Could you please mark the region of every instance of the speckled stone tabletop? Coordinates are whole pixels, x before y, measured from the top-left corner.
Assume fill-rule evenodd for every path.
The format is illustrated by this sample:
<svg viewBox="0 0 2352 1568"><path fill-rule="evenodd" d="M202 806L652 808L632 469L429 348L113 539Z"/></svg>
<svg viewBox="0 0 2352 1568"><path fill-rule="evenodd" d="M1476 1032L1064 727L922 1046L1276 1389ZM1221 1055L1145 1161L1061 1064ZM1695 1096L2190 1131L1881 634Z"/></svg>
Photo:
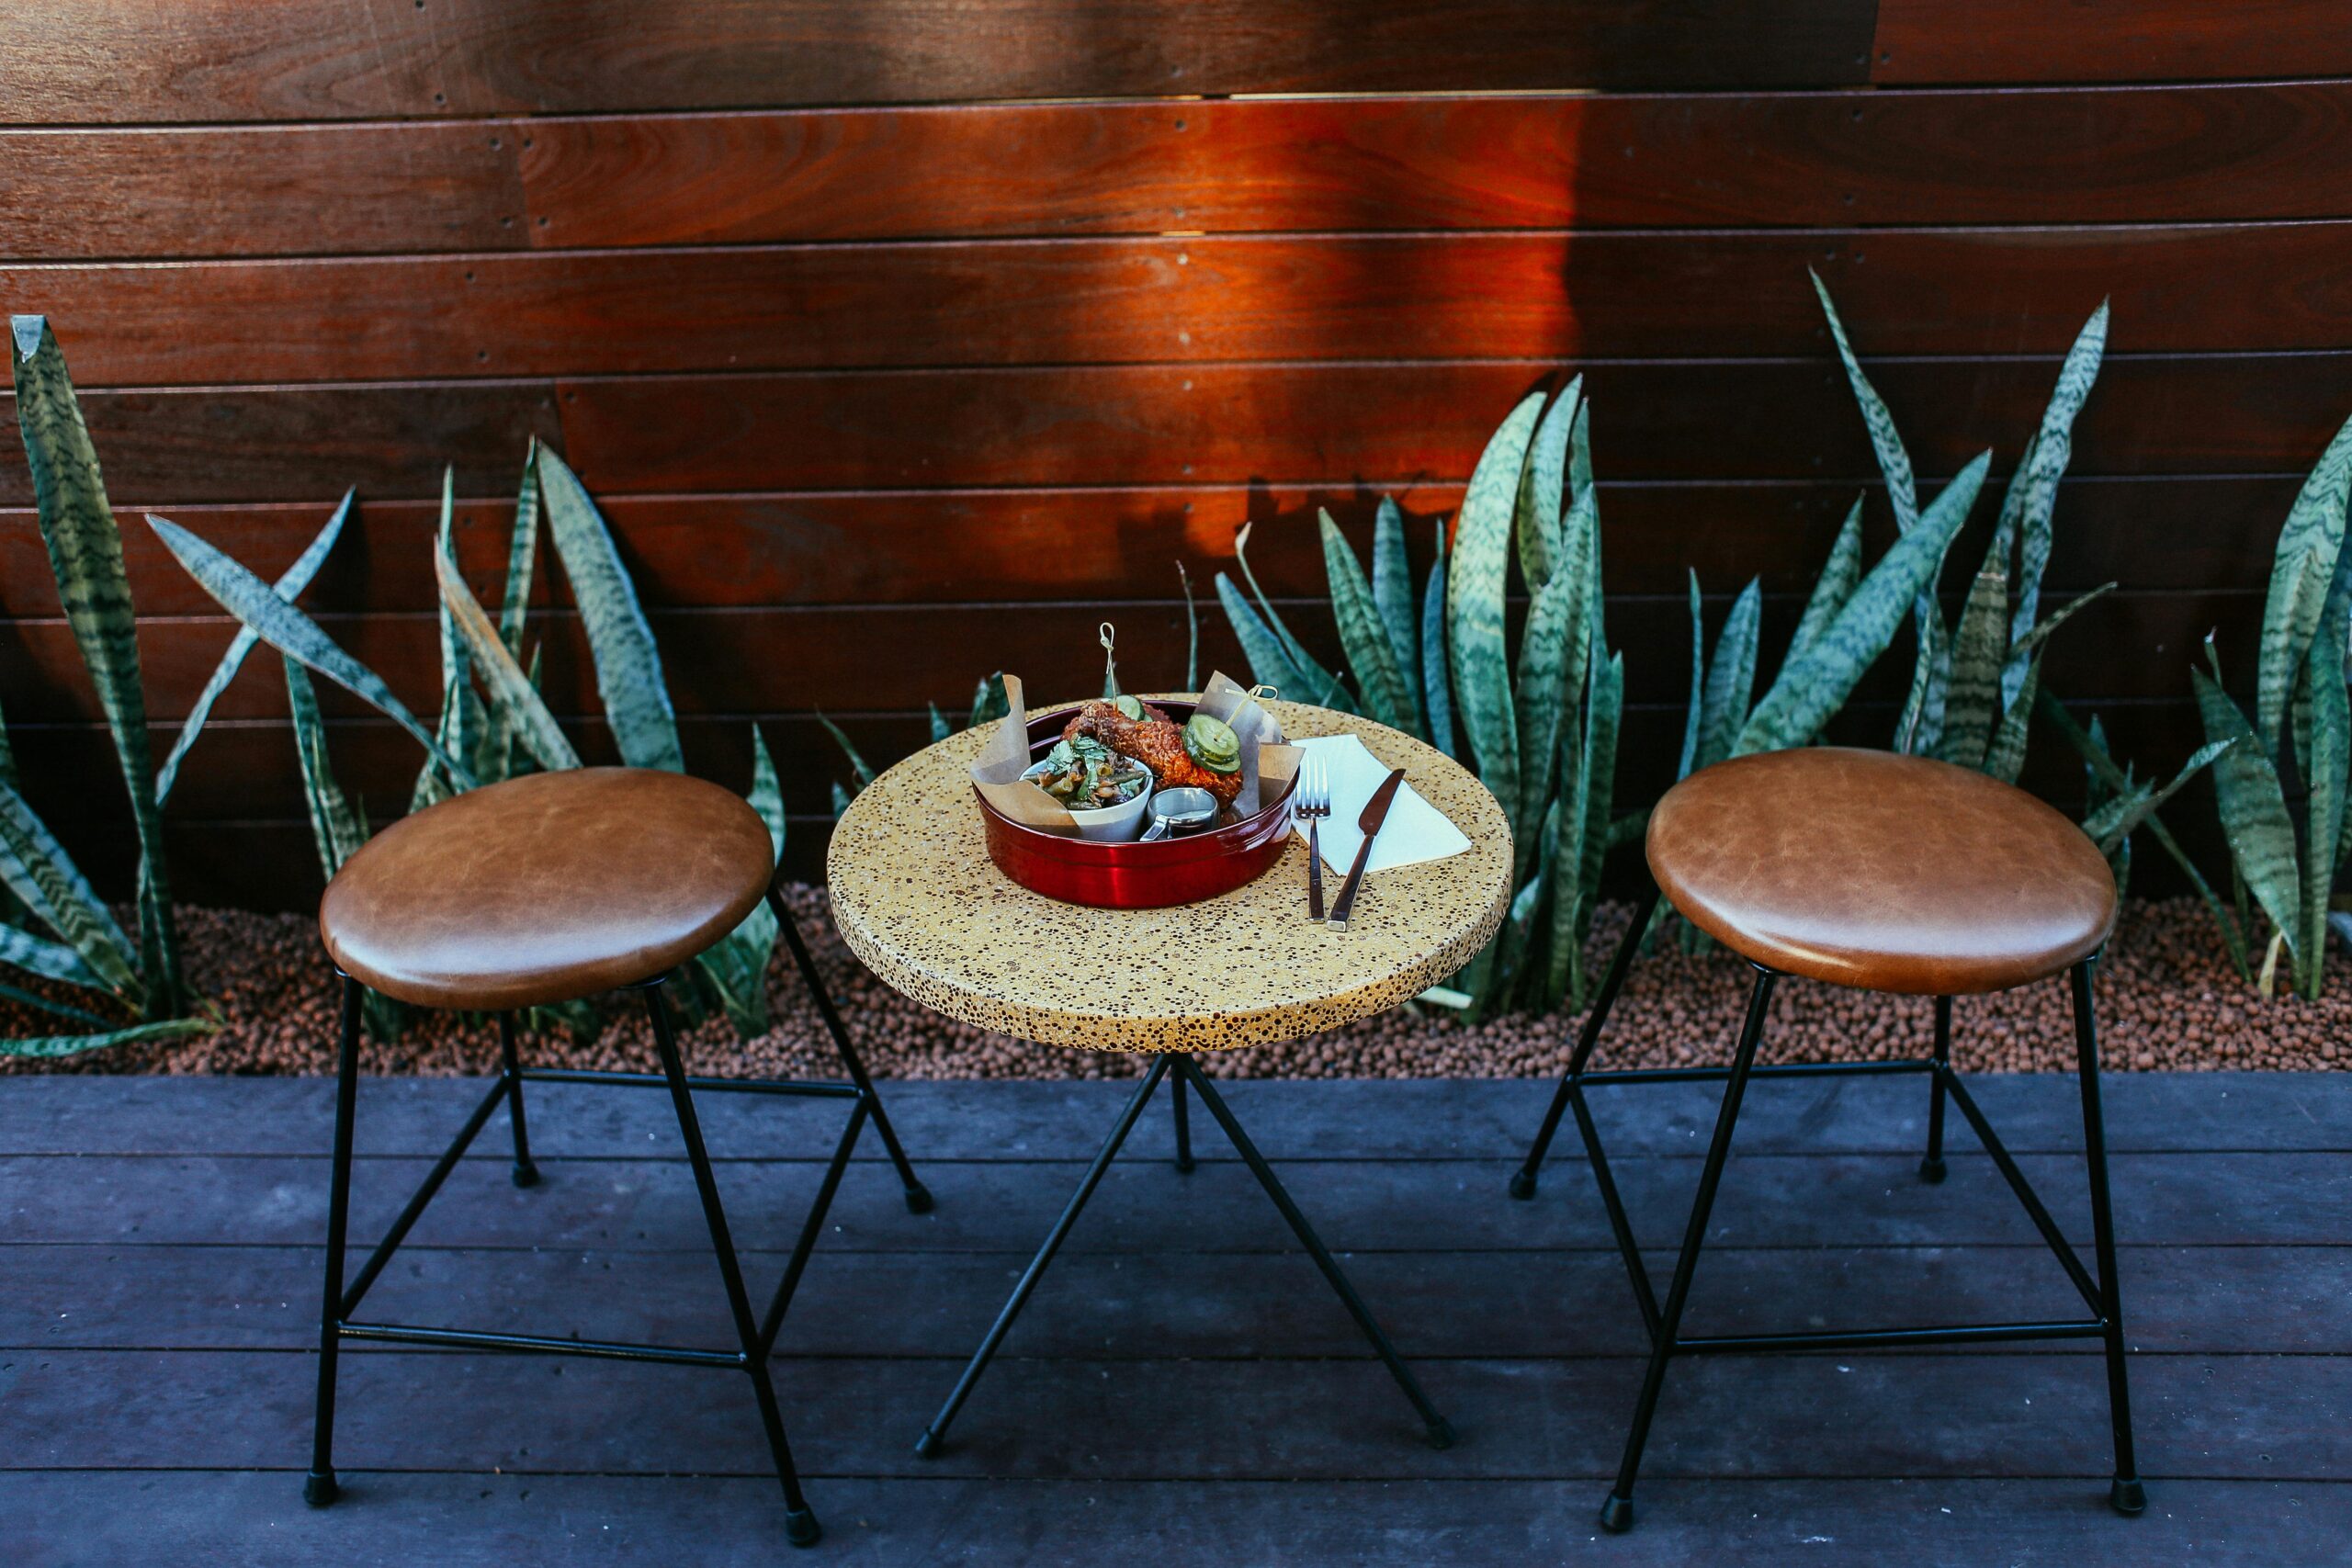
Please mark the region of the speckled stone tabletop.
<svg viewBox="0 0 2352 1568"><path fill-rule="evenodd" d="M1292 739L1351 731L1469 837L1467 852L1368 874L1345 933L1305 918L1306 847L1295 837L1270 871L1236 891L1198 904L1140 911L1097 908L1054 900L1012 883L989 860L967 770L985 742L985 729L950 737L892 767L860 792L835 828L827 861L834 918L850 949L887 984L944 1015L1034 1042L1098 1049L1207 1051L1298 1038L1389 1009L1460 969L1497 931L1507 907L1513 851L1504 813L1491 794L1464 768L1409 736L1363 718L1295 704L1270 701L1268 706Z"/></svg>

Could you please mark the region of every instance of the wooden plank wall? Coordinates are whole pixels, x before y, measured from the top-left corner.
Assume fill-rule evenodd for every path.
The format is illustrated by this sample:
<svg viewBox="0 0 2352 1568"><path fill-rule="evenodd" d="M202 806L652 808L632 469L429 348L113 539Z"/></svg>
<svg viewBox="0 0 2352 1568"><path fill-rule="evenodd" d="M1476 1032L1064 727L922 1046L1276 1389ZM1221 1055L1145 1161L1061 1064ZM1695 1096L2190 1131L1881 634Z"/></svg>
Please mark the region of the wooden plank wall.
<svg viewBox="0 0 2352 1568"><path fill-rule="evenodd" d="M694 765L741 786L756 719L785 768L797 865L816 866L837 761L812 718L820 707L887 759L1000 663L1055 695L1094 681L1094 623L1114 619L1130 684L1172 685L1183 667L1180 558L1203 587L1252 518L1261 575L1327 649L1313 513L1327 504L1360 539L1382 491L1420 520L1449 515L1485 434L1524 390L1582 369L1593 399L1614 631L1632 667L1626 787L1642 794L1669 778L1688 665L1683 571L1697 568L1715 606L1758 573L1776 650L1845 507L1874 470L1804 276L1827 279L1931 480L1986 446L2015 458L2079 321L2111 298L2112 347L2061 502L2053 590L2121 583L2061 639L2050 674L2146 767L2170 767L2194 742L2186 666L2208 629L2246 668L2276 529L2298 480L2352 404L2352 22L2340 0L2215 7L2177 0L1487 0L1010 1L453 0L28 0L0 18L0 302L51 314L80 382L128 538L157 726L173 730L230 633L135 520L158 510L273 572L352 485L362 522L310 595L326 624L422 709L436 701L427 542L442 463L456 465L466 568L491 592L526 436L556 442L606 501L661 636ZM123 886L129 862L107 748L41 559L23 465L0 459L0 695L38 800L101 876ZM182 892L198 899L300 908L317 886L278 682L260 660L219 709L172 805ZM337 705L336 761L379 821L401 809L416 756L389 726ZM560 593L548 593L548 690L596 749L593 677ZM1900 650L1847 721L1866 740L1889 727ZM2077 771L2045 739L2031 779L2057 799L2079 795ZM1238 651L1212 610L1203 659L1238 669Z"/></svg>

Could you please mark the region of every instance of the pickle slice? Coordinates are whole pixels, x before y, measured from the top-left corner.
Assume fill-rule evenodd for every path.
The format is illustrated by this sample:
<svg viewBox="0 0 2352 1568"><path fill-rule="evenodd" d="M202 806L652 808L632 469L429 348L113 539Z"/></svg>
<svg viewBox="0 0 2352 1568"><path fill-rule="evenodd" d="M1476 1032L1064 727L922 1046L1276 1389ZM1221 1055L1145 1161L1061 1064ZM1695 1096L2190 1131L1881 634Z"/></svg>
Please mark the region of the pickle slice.
<svg viewBox="0 0 2352 1568"><path fill-rule="evenodd" d="M1188 754L1203 768L1223 775L1238 772L1238 740L1234 731L1225 723L1207 715L1195 714L1183 727L1183 742Z"/></svg>

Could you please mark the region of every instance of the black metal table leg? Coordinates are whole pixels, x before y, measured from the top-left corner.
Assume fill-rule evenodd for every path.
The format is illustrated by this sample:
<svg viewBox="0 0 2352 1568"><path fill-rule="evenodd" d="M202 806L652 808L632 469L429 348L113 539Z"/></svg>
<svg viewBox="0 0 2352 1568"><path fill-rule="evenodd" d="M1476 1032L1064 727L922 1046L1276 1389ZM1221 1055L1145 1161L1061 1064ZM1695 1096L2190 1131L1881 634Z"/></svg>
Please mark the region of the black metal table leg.
<svg viewBox="0 0 2352 1568"><path fill-rule="evenodd" d="M1064 1209L937 1415L914 1445L918 1457L929 1458L936 1456L950 1424L971 1392L1146 1107L1150 1096L1168 1071L1168 1055L1156 1055Z"/></svg>
<svg viewBox="0 0 2352 1568"><path fill-rule="evenodd" d="M1189 1055L1176 1054L1175 1062L1180 1079L1189 1079L1214 1117L1313 1258L1426 1424L1431 1446L1441 1450L1450 1447L1456 1437L1450 1424L1435 1408L1357 1292L1212 1084Z"/></svg>
<svg viewBox="0 0 2352 1568"><path fill-rule="evenodd" d="M540 1178L529 1152L521 1074L516 1042L516 1019L512 1010L499 1014L499 1023L503 1078L514 1141L514 1157L511 1172L513 1183L519 1188L528 1188L536 1185Z"/></svg>
<svg viewBox="0 0 2352 1568"><path fill-rule="evenodd" d="M1934 998L1934 1038L1928 1145L1920 1168L1920 1177L1930 1184L1942 1182L1948 1174L1943 1154L1946 1089L1949 1074L1953 998L1946 995Z"/></svg>
<svg viewBox="0 0 2352 1568"><path fill-rule="evenodd" d="M775 885L772 881L766 897L780 931L870 1115L902 1184L905 1203L910 1213L925 1213L933 1208L933 1198L916 1176L871 1079L791 914Z"/></svg>
<svg viewBox="0 0 2352 1568"><path fill-rule="evenodd" d="M1668 1296L1663 1307L1615 1486L1600 1510L1600 1522L1606 1530L1622 1533L1633 1524L1632 1492L1668 1365L1677 1348L1676 1339L1748 1077L1754 1063L1776 974L1758 965L1744 1023Z"/></svg>
<svg viewBox="0 0 2352 1568"><path fill-rule="evenodd" d="M2141 1514L2146 1506L2145 1488L2137 1472L2132 1431L2120 1286L2107 1164L2092 979L2095 956L2074 966L2071 976L2094 1236L2116 1465L2109 1499L2114 1510L2128 1517Z"/></svg>
<svg viewBox="0 0 2352 1568"><path fill-rule="evenodd" d="M362 998L360 984L345 976L343 982L334 1137L312 1457L303 1493L307 1504L323 1508L340 1495L332 1460L332 1443L343 1307L345 1268L357 1078L357 1049Z"/></svg>
<svg viewBox="0 0 2352 1568"><path fill-rule="evenodd" d="M1576 1090L1659 901L1660 892L1653 883L1638 904L1581 1031L1568 1068L1563 1076L1536 1137L1520 1170L1510 1179L1510 1192L1514 1199L1530 1200L1536 1192L1538 1174L1566 1111L1576 1095ZM1579 1121L1584 1121L1584 1111L1578 1104Z"/></svg>
<svg viewBox="0 0 2352 1568"><path fill-rule="evenodd" d="M1183 1077L1181 1074L1169 1084L1172 1099L1174 1129L1177 1151L1174 1168L1181 1174L1188 1174L1193 1170L1195 1164L1192 1148L1189 1122L1188 1096Z"/></svg>
<svg viewBox="0 0 2352 1568"><path fill-rule="evenodd" d="M795 1546L808 1546L820 1540L820 1528L803 1494L787 1442L776 1397L768 1373L766 1348L752 1313L664 1000L662 981L646 987L647 1003L657 1048L695 1179L741 1349L741 1360L751 1378L772 1456L787 1506L786 1538Z"/></svg>

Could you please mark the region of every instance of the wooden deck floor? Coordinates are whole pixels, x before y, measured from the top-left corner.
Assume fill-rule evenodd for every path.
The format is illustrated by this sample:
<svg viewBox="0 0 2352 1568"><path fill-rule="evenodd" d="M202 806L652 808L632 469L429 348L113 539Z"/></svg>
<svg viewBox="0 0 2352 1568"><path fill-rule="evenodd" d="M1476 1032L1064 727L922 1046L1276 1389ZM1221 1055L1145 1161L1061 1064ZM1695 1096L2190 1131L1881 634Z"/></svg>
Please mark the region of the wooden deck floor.
<svg viewBox="0 0 2352 1568"><path fill-rule="evenodd" d="M1679 1362L1672 1371L1628 1537L1594 1530L1639 1372L1637 1321L1581 1159L1564 1149L1534 1203L1509 1201L1504 1181L1547 1092L1540 1083L1243 1083L1228 1096L1463 1435L1440 1454L1212 1124L1194 1117L1203 1165L1179 1177L1163 1110L1148 1118L935 1461L910 1447L1074 1182L1125 1093L1118 1085L885 1085L938 1210L910 1217L869 1138L784 1332L778 1383L826 1542L790 1553L749 1393L733 1373L561 1359L348 1348L338 1447L346 1500L324 1513L303 1506L330 1092L321 1081L20 1077L0 1082L0 1563L73 1564L1397 1563L2321 1564L2352 1555L2352 1076L2203 1075L2111 1078L2109 1102L2147 1516L2112 1517L2100 1361L2082 1346ZM1924 1086L1855 1079L1754 1089L1688 1325L1694 1332L2064 1312L2067 1284L1962 1125L1946 1185L1916 1181ZM369 1314L466 1325L727 1344L724 1310L664 1100L639 1092L534 1086L531 1122L545 1184L511 1189L495 1122L370 1297ZM706 1122L757 1294L774 1279L841 1114L838 1106L709 1096ZM1713 1109L1708 1088L1616 1089L1600 1109L1644 1240L1675 1239ZM372 1240L458 1122L475 1085L387 1079L362 1088L355 1233ZM2086 1231L2071 1078L1984 1079L1980 1097L2070 1233Z"/></svg>

